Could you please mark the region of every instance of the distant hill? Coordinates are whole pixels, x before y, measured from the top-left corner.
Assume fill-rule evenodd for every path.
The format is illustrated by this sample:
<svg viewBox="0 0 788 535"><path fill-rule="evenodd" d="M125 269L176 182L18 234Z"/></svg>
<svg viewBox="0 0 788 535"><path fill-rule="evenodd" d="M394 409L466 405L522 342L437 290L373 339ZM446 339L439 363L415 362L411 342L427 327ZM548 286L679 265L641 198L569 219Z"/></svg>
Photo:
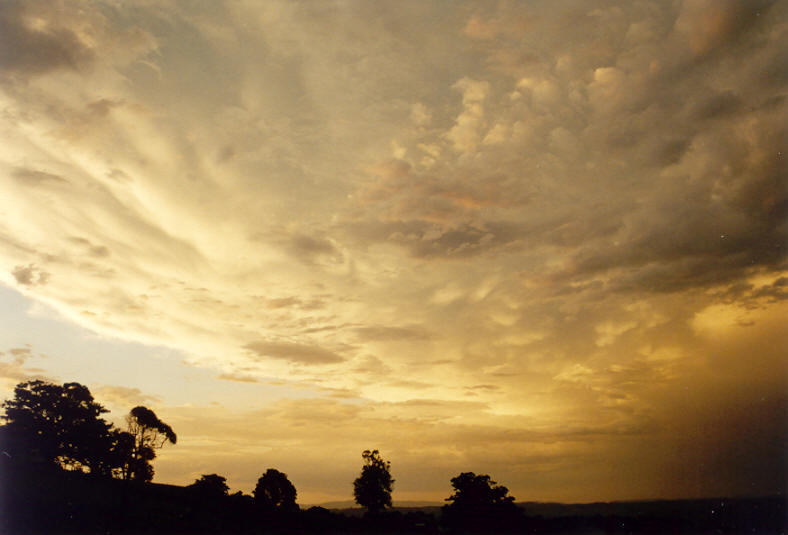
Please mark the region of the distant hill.
<svg viewBox="0 0 788 535"><path fill-rule="evenodd" d="M343 501L333 501L314 504L301 504L302 509L314 506L322 507L331 510L362 509L353 500L345 500ZM445 502L431 501L393 501L393 509L427 508L434 507L441 507Z"/></svg>
<svg viewBox="0 0 788 535"><path fill-rule="evenodd" d="M717 498L673 500L624 501L571 504L544 502L520 502L516 504L525 510L526 515L546 518L610 516L626 517L630 518L648 516L667 516L677 518L684 516L701 514L711 516L722 516L737 512L744 508L757 514L760 509L775 506L779 510L785 510L786 497L778 496L746 498Z"/></svg>
<svg viewBox="0 0 788 535"><path fill-rule="evenodd" d="M702 508L712 510L716 509L721 510L734 503L776 500L782 500L786 498L777 497L734 498L717 498L692 499L680 500L652 500L575 503L545 502L517 502L518 506L524 509L528 516L542 516L546 518L555 518L569 516L607 516L611 515L626 516L669 510ZM434 509L439 509L446 503L438 501L393 501L393 510L423 509L426 513ZM340 510L344 511L358 509L364 510L352 500L322 502L317 504L299 504L305 509L314 506L322 507L331 510Z"/></svg>
<svg viewBox="0 0 788 535"><path fill-rule="evenodd" d="M695 523L713 525L717 523L732 524L758 525L759 520L773 519L776 524L785 524L786 516L786 498L782 496L757 498L718 498L679 500L626 501L569 504L550 502L518 502L517 505L522 508L527 516L533 518L541 518L547 521L561 521L562 519L595 518L645 519L665 521L671 519L680 522ZM400 501L394 503L393 510L403 512L419 512L438 516L444 503L431 501ZM363 515L364 510L351 500L321 503L319 506L347 516L355 517ZM310 505L301 505L304 509Z"/></svg>

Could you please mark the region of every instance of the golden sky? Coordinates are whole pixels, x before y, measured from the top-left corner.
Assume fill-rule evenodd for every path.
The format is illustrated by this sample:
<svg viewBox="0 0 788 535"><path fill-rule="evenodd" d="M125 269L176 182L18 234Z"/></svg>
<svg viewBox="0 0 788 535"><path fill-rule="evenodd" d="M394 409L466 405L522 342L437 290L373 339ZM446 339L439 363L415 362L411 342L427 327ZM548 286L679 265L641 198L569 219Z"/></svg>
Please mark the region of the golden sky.
<svg viewBox="0 0 788 535"><path fill-rule="evenodd" d="M226 476L232 489L248 492L268 466L289 474L303 503L350 498L364 449L379 449L396 477L394 500L441 500L450 494L449 479L464 470L489 474L520 500L580 501L769 494L785 489L787 273L786 264L786 92L788 88L788 2L731 0L511 2L399 1L100 1L5 0L0 6L0 393L7 399L15 383L33 377L85 383L117 423L134 404L145 403L178 432L178 445L161 451L154 481L185 484L208 472Z"/></svg>

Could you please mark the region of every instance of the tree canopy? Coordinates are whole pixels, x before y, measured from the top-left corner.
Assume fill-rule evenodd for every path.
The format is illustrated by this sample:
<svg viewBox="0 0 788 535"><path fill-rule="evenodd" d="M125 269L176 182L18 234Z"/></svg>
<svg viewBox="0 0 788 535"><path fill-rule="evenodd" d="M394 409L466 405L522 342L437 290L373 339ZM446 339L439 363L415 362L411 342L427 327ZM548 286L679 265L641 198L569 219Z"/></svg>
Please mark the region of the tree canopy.
<svg viewBox="0 0 788 535"><path fill-rule="evenodd" d="M391 507L391 494L395 480L391 478L390 463L381 458L378 450L366 450L361 454L364 462L360 476L354 482L354 494L356 502L367 509L371 513L377 513L382 511L387 507Z"/></svg>
<svg viewBox="0 0 788 535"><path fill-rule="evenodd" d="M257 484L253 492L255 502L264 509L283 511L297 509L296 500L297 492L295 487L289 480L287 475L273 468L269 468L258 480Z"/></svg>
<svg viewBox="0 0 788 535"><path fill-rule="evenodd" d="M112 442L111 425L100 416L108 410L94 400L88 388L78 383L68 383L58 385L39 380L19 383L15 388L13 399L3 402L2 406L5 410L4 419L7 423L11 454L33 463L57 465L65 469L85 471L96 473L110 473L114 461L108 454Z"/></svg>
<svg viewBox="0 0 788 535"><path fill-rule="evenodd" d="M217 474L207 474L203 475L188 487L202 498L207 499L219 499L228 496L229 487L226 482L226 478Z"/></svg>
<svg viewBox="0 0 788 535"><path fill-rule="evenodd" d="M153 411L143 406L137 406L132 409L126 418L128 434L133 438L130 458L124 471L123 478L145 481L152 480L154 472L151 462L156 456L155 450L161 448L167 441L173 444L177 443L177 436L169 425L160 420Z"/></svg>
<svg viewBox="0 0 788 535"><path fill-rule="evenodd" d="M446 501L451 502L443 507L443 518L446 525L453 529L462 531L495 530L501 530L511 526L516 526L522 515L521 511L514 503L515 498L508 495L508 489L492 480L489 475L482 474L478 475L472 472L464 472L451 479L451 484L455 491Z"/></svg>
<svg viewBox="0 0 788 535"><path fill-rule="evenodd" d="M127 418L128 431L115 428L101 417L107 410L95 400L86 386L73 382L59 385L40 380L19 383L14 390L14 397L1 403L5 413L2 417L7 423L3 429L3 451L18 461L29 465L50 466L102 475L149 481L154 477L151 462L155 457L155 450L167 442L175 443L177 438L171 427L159 419L152 410L141 406L133 408Z"/></svg>

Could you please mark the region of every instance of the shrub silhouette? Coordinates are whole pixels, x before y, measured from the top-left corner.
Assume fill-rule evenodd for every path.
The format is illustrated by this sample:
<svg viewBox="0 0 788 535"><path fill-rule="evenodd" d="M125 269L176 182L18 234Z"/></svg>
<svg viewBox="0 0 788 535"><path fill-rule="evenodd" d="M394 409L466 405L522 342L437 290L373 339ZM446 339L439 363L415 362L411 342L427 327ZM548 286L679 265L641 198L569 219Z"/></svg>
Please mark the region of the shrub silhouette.
<svg viewBox="0 0 788 535"><path fill-rule="evenodd" d="M203 475L193 483L189 487L195 494L204 499L220 499L228 496L229 487L226 483L226 478L215 474Z"/></svg>
<svg viewBox="0 0 788 535"><path fill-rule="evenodd" d="M253 492L254 499L258 506L265 510L290 511L297 510L298 508L296 501L297 492L295 487L289 480L286 474L270 467L258 480L257 484Z"/></svg>
<svg viewBox="0 0 788 535"><path fill-rule="evenodd" d="M516 528L522 519L522 512L514 503L514 497L508 495L508 489L491 480L490 475L477 475L472 472L465 472L450 480L455 492L445 500L451 502L443 507L442 514L443 523L450 529L454 531L504 531Z"/></svg>

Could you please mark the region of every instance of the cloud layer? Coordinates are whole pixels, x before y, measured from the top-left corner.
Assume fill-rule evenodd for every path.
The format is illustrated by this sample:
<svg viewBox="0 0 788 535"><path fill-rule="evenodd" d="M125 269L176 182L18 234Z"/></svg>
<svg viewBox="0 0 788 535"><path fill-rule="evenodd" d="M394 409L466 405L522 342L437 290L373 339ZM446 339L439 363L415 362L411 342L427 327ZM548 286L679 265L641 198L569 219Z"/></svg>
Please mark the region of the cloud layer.
<svg viewBox="0 0 788 535"><path fill-rule="evenodd" d="M160 471L173 481L187 480L215 446L237 460L222 461L238 481L251 482L239 443L257 441L257 435L231 431L233 445L218 437L239 418L271 422L270 455L283 445L303 455L319 441L335 454L382 444L401 460L408 493L431 495L454 470L489 470L521 498L594 499L592 489L602 484L599 499L774 492L782 485L767 468L783 436L765 431L784 411L783 356L787 240L785 162L787 13L785 2L676 2L524 4L400 4L214 3L183 10L175 4L5 2L0 11L0 280L101 335L175 348L193 365L215 372L218 390L284 383L300 394L269 406L213 410L214 424L191 431L190 408L169 408L180 437L202 436L206 445L173 449ZM106 390L107 397L168 400L141 384ZM326 497L333 480L302 472L299 483ZM693 483L683 487L676 475L714 448ZM749 461L757 488L724 465ZM6 379L22 377L15 361L8 361ZM400 437L423 437L422 453ZM732 433L721 414L732 414L740 434ZM742 433L754 438L750 448L737 444ZM425 463L441 468L417 478ZM499 461L482 452L503 451Z"/></svg>

